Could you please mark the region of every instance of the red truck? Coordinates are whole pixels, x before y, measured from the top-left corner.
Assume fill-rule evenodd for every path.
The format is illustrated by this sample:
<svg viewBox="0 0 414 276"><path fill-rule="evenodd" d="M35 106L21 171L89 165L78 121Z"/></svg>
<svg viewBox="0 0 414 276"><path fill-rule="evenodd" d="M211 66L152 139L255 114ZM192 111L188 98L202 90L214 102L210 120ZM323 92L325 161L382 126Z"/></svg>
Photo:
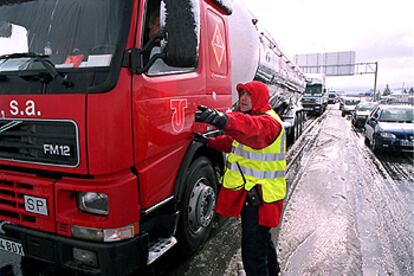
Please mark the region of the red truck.
<svg viewBox="0 0 414 276"><path fill-rule="evenodd" d="M211 229L218 186L217 180L224 168L224 156L193 140L193 131L215 136L218 132L205 124L193 123L197 105L203 104L224 111L229 110L235 100L235 83L258 79L268 84L272 95L303 92L304 76L281 52L274 41L259 29L257 19L238 1L228 2L216 0L127 0L123 1L103 0L10 0L0 2L0 254L7 252L94 274L107 275L122 275L153 261L177 243L184 252L192 253L203 245ZM151 23L159 17L161 29L154 37L151 33Z"/></svg>

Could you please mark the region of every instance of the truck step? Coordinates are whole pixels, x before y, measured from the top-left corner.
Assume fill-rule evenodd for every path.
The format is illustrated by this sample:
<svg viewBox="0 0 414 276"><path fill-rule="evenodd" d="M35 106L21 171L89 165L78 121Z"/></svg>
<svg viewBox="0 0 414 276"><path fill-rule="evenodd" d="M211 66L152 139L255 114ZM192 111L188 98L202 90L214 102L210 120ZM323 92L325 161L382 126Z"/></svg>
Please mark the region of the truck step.
<svg viewBox="0 0 414 276"><path fill-rule="evenodd" d="M176 244L177 244L177 241L175 237L169 237L171 238L160 239L155 242L150 244L149 247L149 252L148 256L147 265L151 264L165 253L170 249Z"/></svg>

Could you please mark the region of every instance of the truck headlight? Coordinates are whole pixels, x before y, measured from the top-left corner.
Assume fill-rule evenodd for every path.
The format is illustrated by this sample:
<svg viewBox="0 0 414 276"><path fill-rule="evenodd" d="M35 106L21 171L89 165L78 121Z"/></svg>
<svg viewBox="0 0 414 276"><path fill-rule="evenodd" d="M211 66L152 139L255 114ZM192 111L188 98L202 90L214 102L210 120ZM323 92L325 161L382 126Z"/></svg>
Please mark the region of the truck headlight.
<svg viewBox="0 0 414 276"><path fill-rule="evenodd" d="M382 136L380 137L394 139L397 137L393 134L384 132L379 134Z"/></svg>
<svg viewBox="0 0 414 276"><path fill-rule="evenodd" d="M109 213L108 202L108 195L104 193L88 192L79 192L77 195L77 200L78 208L83 211L88 213L100 215L108 215Z"/></svg>

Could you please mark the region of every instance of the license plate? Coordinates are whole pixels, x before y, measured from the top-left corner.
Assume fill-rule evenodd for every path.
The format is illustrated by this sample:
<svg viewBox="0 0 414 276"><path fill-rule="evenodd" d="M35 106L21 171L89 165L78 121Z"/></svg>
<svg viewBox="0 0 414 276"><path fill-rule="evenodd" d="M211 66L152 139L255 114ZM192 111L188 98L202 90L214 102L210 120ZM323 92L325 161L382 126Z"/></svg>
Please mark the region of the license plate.
<svg viewBox="0 0 414 276"><path fill-rule="evenodd" d="M40 214L46 216L48 216L47 200L46 199L37 197L24 195L25 209L28 212Z"/></svg>
<svg viewBox="0 0 414 276"><path fill-rule="evenodd" d="M414 142L403 140L402 142L401 140L401 145L404 146L410 147L414 147Z"/></svg>
<svg viewBox="0 0 414 276"><path fill-rule="evenodd" d="M12 253L22 256L25 256L22 244L6 239L0 238L0 250L6 251Z"/></svg>

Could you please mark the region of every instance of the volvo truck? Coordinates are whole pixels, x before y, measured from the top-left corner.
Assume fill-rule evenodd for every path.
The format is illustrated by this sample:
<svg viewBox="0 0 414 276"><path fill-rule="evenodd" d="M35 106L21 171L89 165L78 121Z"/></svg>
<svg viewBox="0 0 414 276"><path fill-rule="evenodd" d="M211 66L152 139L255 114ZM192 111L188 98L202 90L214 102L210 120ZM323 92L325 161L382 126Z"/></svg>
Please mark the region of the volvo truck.
<svg viewBox="0 0 414 276"><path fill-rule="evenodd" d="M283 53L275 42L240 1L198 0L87 0L10 0L0 2L0 254L18 254L25 260L41 261L97 275L124 275L142 266L152 263L171 248L178 247L185 254L191 254L203 246L211 231L218 188L218 179L224 168L224 156L194 140L193 132L217 135L217 131L206 124L194 123L194 113L201 104L223 111L229 110L237 98L236 83L260 80L268 85L274 107L279 107L281 94L291 95L285 117L286 127L297 125L294 118L301 110L292 95L302 95L304 88L304 75ZM157 19L161 29L154 34L154 23Z"/></svg>

